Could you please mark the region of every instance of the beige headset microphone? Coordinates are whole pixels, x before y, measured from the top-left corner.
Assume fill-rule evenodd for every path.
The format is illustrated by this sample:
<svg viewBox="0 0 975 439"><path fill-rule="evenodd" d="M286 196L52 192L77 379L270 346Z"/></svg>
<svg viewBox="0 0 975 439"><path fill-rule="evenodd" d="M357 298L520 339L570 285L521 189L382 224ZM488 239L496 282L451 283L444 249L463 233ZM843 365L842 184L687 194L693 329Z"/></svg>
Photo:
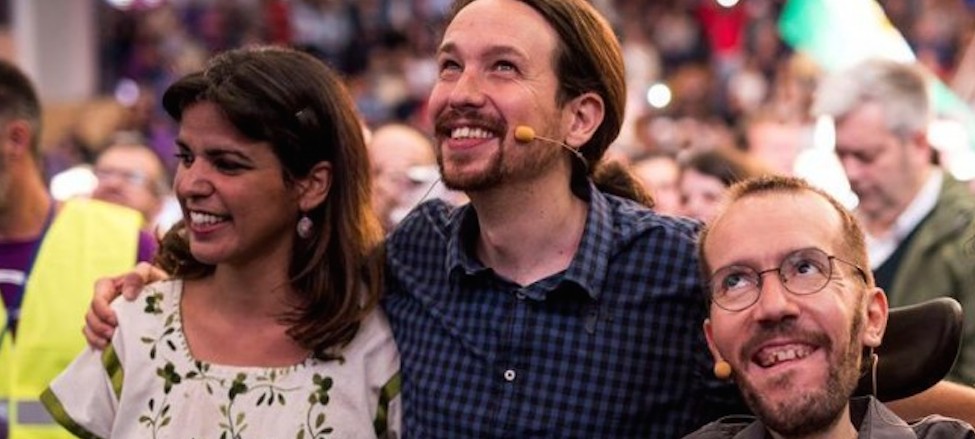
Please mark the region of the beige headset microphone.
<svg viewBox="0 0 975 439"><path fill-rule="evenodd" d="M537 140L545 141L559 146L569 151L578 158L579 158L584 165L588 166L588 163L585 157L579 151L560 141L536 135L535 131L532 127L525 125L519 125L515 127L514 137L517 142L522 143L528 143Z"/></svg>
<svg viewBox="0 0 975 439"><path fill-rule="evenodd" d="M520 143L528 143L537 140L545 141L559 146L569 151L581 161L584 166L588 167L588 162L582 154L577 150L562 142L552 139L536 135L534 129L526 125L518 125L515 129L514 136L515 140ZM411 210L423 202L432 191L438 183L442 182L442 176L438 176L425 192L418 202L416 202Z"/></svg>

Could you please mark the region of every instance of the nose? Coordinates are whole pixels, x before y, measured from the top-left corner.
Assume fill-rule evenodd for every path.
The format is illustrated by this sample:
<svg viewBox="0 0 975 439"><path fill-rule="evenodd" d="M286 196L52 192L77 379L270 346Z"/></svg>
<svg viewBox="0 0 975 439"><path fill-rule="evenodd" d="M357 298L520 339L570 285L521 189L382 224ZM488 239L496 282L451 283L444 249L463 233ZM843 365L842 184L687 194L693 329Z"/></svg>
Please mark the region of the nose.
<svg viewBox="0 0 975 439"><path fill-rule="evenodd" d="M759 297L754 307L757 319L761 321L778 321L798 314L798 308L796 305L795 298L790 292L786 290L783 280L779 274L778 269L770 269L758 273L759 278L763 280L759 283ZM765 277L768 274L774 274L771 276Z"/></svg>
<svg viewBox="0 0 975 439"><path fill-rule="evenodd" d="M203 160L196 160L188 165L180 165L176 172L174 179L174 188L178 197L186 199L204 197L208 195L212 192L213 188L211 184L207 167Z"/></svg>
<svg viewBox="0 0 975 439"><path fill-rule="evenodd" d="M482 82L478 76L477 72L469 68L465 68L454 82L449 95L449 104L453 107L478 107L484 105L485 100L485 96Z"/></svg>

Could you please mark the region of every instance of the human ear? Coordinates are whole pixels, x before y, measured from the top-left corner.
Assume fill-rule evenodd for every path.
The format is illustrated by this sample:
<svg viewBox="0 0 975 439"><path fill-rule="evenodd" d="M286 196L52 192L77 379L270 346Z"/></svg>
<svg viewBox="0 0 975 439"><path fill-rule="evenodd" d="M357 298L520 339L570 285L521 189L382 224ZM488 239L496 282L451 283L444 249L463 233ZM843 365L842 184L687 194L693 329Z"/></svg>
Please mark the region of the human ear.
<svg viewBox="0 0 975 439"><path fill-rule="evenodd" d="M330 188L332 175L332 163L324 161L315 164L307 176L297 182L299 209L303 212L307 212L322 204L327 197Z"/></svg>
<svg viewBox="0 0 975 439"><path fill-rule="evenodd" d="M875 287L865 291L865 303L863 307L864 319L865 324L861 336L861 341L864 346L869 347L876 347L880 346L887 323L889 307L886 296L882 289Z"/></svg>
<svg viewBox="0 0 975 439"><path fill-rule="evenodd" d="M711 324L710 319L704 319L703 327L708 347L714 360L713 375L720 380L726 380L731 378L733 374L733 371L730 364L726 361L716 345L713 338L713 330Z"/></svg>
<svg viewBox="0 0 975 439"><path fill-rule="evenodd" d="M567 105L570 121L565 141L570 146L577 148L588 142L601 124L605 115L604 101L597 93L589 92L581 95L571 100Z"/></svg>
<svg viewBox="0 0 975 439"><path fill-rule="evenodd" d="M13 157L22 157L31 153L31 140L32 132L29 124L24 120L17 119L9 122L3 127L3 153Z"/></svg>
<svg viewBox="0 0 975 439"><path fill-rule="evenodd" d="M713 328L709 318L703 322L703 328L708 348L712 356L716 362L721 361L725 361L723 356L718 349L714 341L713 334Z"/></svg>

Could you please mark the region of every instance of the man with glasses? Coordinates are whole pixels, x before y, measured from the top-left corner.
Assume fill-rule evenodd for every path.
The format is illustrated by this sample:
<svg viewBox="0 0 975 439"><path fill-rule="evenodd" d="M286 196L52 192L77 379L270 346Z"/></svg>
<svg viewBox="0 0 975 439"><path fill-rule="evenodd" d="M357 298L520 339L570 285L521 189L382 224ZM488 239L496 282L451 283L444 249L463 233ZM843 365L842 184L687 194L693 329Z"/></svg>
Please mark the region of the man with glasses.
<svg viewBox="0 0 975 439"><path fill-rule="evenodd" d="M878 286L886 291L891 307L904 306L943 296L953 297L961 303L968 322L975 322L975 257L969 248L975 221L975 199L965 186L939 167L937 153L928 140L928 128L933 114L926 79L916 66L887 60L869 60L828 78L819 87L813 108L814 113L833 118L835 125L835 150L859 202L854 212L864 228L870 266ZM975 384L975 324L967 324L963 334L962 351L947 379L970 385Z"/></svg>
<svg viewBox="0 0 975 439"><path fill-rule="evenodd" d="M163 162L155 152L148 146L130 141L126 141L111 145L101 152L94 166L94 171L98 184L92 194L93 198L129 207L142 213L145 230L152 230L163 207L170 185Z"/></svg>
<svg viewBox="0 0 975 439"><path fill-rule="evenodd" d="M889 308L883 290L875 286L872 274L863 268L868 263L863 234L855 218L828 194L796 178L770 176L743 182L731 188L727 205L701 236L699 251L704 276L708 279L709 318L703 323L708 346L716 362L715 375L726 379L733 377L757 420L745 421L740 417L722 419L695 432L690 437L716 438L813 437L845 438L862 436L897 437L911 431L910 437L975 437L975 431L963 422L935 415L909 425L872 397L852 398L865 360L863 353L881 345Z"/></svg>

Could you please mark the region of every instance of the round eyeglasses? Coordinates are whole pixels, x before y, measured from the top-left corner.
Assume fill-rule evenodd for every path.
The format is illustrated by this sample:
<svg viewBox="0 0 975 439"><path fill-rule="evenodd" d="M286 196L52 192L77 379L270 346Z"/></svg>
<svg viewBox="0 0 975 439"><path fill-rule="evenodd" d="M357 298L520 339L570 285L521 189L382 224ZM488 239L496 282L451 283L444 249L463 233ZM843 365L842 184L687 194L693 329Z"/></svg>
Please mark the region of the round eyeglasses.
<svg viewBox="0 0 975 439"><path fill-rule="evenodd" d="M779 267L758 271L751 267L743 265L730 265L717 270L711 277L709 284L712 301L721 308L730 311L741 311L756 303L761 293L763 275L776 271L785 289L794 295L810 295L820 291L832 280L833 260L842 262L855 268L863 281L867 282L866 273L856 264L828 254L817 248L808 248L792 252L783 259Z"/></svg>

